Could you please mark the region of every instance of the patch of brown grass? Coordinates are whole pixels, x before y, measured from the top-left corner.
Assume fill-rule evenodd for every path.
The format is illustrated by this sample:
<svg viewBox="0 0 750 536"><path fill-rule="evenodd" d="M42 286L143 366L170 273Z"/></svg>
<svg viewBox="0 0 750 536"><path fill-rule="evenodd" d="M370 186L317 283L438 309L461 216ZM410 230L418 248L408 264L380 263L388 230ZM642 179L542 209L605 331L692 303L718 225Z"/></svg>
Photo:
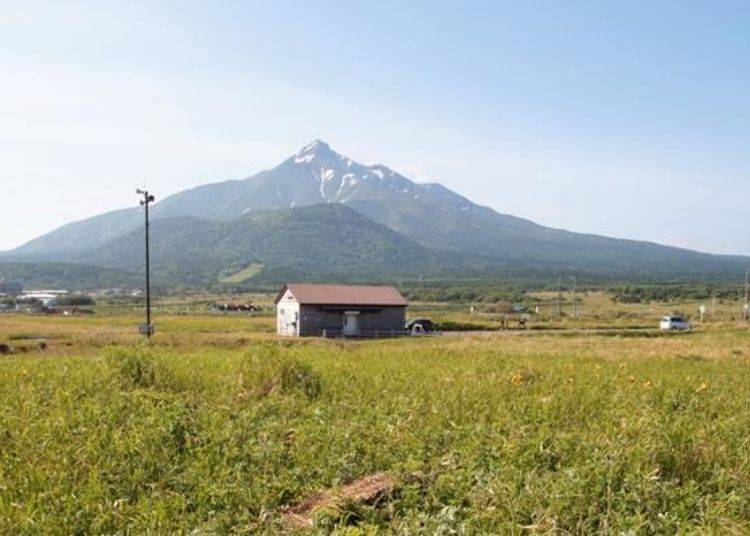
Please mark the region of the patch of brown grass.
<svg viewBox="0 0 750 536"><path fill-rule="evenodd" d="M343 505L349 503L370 504L389 495L395 490L398 485L399 481L396 477L387 473L377 473L357 480L338 489L320 491L311 495L295 506L284 509L282 513L283 518L289 525L299 528L310 528L314 526L315 516L324 511L335 511Z"/></svg>

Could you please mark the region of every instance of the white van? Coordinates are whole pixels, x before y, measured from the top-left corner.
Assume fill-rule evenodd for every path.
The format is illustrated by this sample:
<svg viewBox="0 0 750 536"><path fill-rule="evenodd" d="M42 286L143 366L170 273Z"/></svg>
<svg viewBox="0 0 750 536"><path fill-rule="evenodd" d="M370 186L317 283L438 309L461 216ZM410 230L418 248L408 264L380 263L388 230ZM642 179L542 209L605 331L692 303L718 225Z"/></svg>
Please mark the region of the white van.
<svg viewBox="0 0 750 536"><path fill-rule="evenodd" d="M680 316L664 316L660 322L660 330L671 330L688 331L692 329L691 323L687 321L684 317Z"/></svg>

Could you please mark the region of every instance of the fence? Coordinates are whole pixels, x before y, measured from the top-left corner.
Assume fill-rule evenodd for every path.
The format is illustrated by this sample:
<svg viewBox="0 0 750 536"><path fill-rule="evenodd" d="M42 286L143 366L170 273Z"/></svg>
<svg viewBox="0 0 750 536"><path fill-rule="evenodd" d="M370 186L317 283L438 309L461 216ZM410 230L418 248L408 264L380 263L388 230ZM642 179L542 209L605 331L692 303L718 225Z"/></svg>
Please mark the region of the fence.
<svg viewBox="0 0 750 536"><path fill-rule="evenodd" d="M342 329L322 329L318 331L318 335L325 338L392 338L408 336L410 334L404 330L359 330L354 334L344 334Z"/></svg>

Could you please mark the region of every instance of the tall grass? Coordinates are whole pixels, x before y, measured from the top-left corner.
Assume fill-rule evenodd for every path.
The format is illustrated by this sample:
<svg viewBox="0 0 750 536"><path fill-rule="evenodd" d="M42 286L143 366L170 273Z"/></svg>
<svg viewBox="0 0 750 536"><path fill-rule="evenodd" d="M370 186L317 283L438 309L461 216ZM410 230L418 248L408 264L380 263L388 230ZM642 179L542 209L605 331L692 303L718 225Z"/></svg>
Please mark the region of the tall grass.
<svg viewBox="0 0 750 536"><path fill-rule="evenodd" d="M750 386L746 332L729 331L678 338L633 340L596 336L558 339L548 336L387 341L356 343L278 343L267 340L249 340L241 346L133 346L96 349L86 357L5 356L0 363L0 531L6 533L176 532L287 532L279 511L315 492L379 471L396 475L402 484L389 499L374 505L353 505L319 519L318 531L332 531L347 528L405 533L570 532L747 532L750 515Z"/></svg>

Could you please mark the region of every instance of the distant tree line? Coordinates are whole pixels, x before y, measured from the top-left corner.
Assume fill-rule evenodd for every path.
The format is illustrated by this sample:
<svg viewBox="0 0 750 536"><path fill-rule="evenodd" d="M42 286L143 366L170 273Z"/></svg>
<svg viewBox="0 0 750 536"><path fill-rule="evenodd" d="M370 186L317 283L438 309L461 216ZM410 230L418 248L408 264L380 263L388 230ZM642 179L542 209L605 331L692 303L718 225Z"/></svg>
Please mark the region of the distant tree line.
<svg viewBox="0 0 750 536"><path fill-rule="evenodd" d="M738 288L706 284L696 284L694 285L650 285L646 286L636 285L629 285L610 288L608 292L614 301L621 303L633 303L666 302L686 300L706 300L714 296L718 299L735 299L738 295Z"/></svg>
<svg viewBox="0 0 750 536"><path fill-rule="evenodd" d="M470 302L489 303L508 302L517 303L529 301L525 288L510 287L506 288L496 288L460 286L452 286L444 288L416 288L402 289L402 293L410 301L441 302Z"/></svg>
<svg viewBox="0 0 750 536"><path fill-rule="evenodd" d="M95 305L95 301L92 297L85 295L75 294L70 295L65 295L59 296L55 301L56 306L90 306Z"/></svg>

